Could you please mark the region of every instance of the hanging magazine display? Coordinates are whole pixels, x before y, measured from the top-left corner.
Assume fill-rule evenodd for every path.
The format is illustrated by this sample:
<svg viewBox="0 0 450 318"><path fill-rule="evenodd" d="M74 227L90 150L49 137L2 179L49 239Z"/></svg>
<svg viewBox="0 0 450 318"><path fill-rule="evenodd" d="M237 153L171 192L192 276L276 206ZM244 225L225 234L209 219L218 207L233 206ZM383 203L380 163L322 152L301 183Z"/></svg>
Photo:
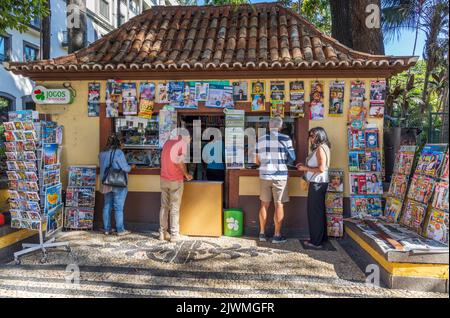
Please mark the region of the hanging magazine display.
<svg viewBox="0 0 450 318"><path fill-rule="evenodd" d="M156 87L155 83L149 82L141 82L140 85L139 107L139 111L138 116L141 118L147 119L151 119L153 114L154 107L154 103L156 96Z"/></svg>
<svg viewBox="0 0 450 318"><path fill-rule="evenodd" d="M111 80L107 80L106 87L106 95L105 99L106 107L106 117L109 118L118 117L119 115L119 105L122 91L121 82L113 79L109 79Z"/></svg>
<svg viewBox="0 0 450 318"><path fill-rule="evenodd" d="M265 111L265 83L261 81L254 81L250 84L252 85L251 90L251 99L252 97L251 106L251 110L254 111Z"/></svg>
<svg viewBox="0 0 450 318"><path fill-rule="evenodd" d="M384 112L386 95L386 81L382 80L383 81L370 81L370 101L369 116L372 117L382 118L384 116Z"/></svg>
<svg viewBox="0 0 450 318"><path fill-rule="evenodd" d="M232 82L233 92L233 99L235 102L244 101L248 101L248 82L246 81L235 81L237 82Z"/></svg>
<svg viewBox="0 0 450 318"><path fill-rule="evenodd" d="M324 119L324 82L322 81L315 81L311 83L310 106L310 120L320 120Z"/></svg>
<svg viewBox="0 0 450 318"><path fill-rule="evenodd" d="M88 83L88 116L91 117L95 117L99 116L100 108L100 83Z"/></svg>
<svg viewBox="0 0 450 318"><path fill-rule="evenodd" d="M122 99L123 115L136 115L138 114L137 105L138 104L137 99L136 83L132 82L128 82L130 83L122 83Z"/></svg>
<svg viewBox="0 0 450 318"><path fill-rule="evenodd" d="M335 81L331 83L330 83L329 112L329 116L335 117L339 117L343 115L344 100L344 96L345 82L341 81Z"/></svg>
<svg viewBox="0 0 450 318"><path fill-rule="evenodd" d="M305 115L304 102L305 104L305 94L304 81L290 81L289 84L290 116L294 118L303 118Z"/></svg>

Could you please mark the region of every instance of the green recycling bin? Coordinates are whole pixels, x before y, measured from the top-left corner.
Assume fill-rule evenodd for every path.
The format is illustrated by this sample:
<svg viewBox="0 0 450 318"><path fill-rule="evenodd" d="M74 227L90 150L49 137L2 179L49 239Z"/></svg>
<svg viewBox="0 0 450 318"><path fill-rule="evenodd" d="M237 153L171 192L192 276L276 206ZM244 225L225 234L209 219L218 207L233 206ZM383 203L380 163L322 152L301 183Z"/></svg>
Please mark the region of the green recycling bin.
<svg viewBox="0 0 450 318"><path fill-rule="evenodd" d="M243 235L243 229L244 225L243 220L243 211L240 209L226 209L228 210L224 210L224 234L225 236L234 237L238 237Z"/></svg>

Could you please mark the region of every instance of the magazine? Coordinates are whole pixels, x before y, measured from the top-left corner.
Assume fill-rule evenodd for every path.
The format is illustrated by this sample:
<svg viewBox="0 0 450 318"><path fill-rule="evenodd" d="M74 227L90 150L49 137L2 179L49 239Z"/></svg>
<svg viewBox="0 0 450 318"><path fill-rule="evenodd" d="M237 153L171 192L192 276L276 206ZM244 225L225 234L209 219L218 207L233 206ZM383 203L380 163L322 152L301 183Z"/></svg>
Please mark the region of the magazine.
<svg viewBox="0 0 450 318"><path fill-rule="evenodd" d="M233 95L233 87L228 85L222 84L209 84L209 94L208 99L205 103L205 107L220 108L234 108Z"/></svg>
<svg viewBox="0 0 450 318"><path fill-rule="evenodd" d="M427 205L408 199L405 205L404 211L401 217L400 223L412 229L418 233L421 231L422 226L426 213Z"/></svg>
<svg viewBox="0 0 450 318"><path fill-rule="evenodd" d="M169 87L168 83L158 83L157 97L156 100L159 103L163 103L161 104L168 103L169 103Z"/></svg>
<svg viewBox="0 0 450 318"><path fill-rule="evenodd" d="M358 150L364 150L366 147L366 141L365 134L364 130L361 130L349 128L348 133L348 141L349 149Z"/></svg>
<svg viewBox="0 0 450 318"><path fill-rule="evenodd" d="M370 102L369 117L375 117L380 118L384 116L384 110L386 95L386 80L378 80L376 81L371 81L370 98Z"/></svg>
<svg viewBox="0 0 450 318"><path fill-rule="evenodd" d="M365 137L366 149L378 149L379 147L379 130L377 129L366 129L365 132Z"/></svg>
<svg viewBox="0 0 450 318"><path fill-rule="evenodd" d="M384 215L388 222L396 223L397 222L402 210L403 204L402 200L399 199L394 197L388 197L386 201L386 204L385 211Z"/></svg>
<svg viewBox="0 0 450 318"><path fill-rule="evenodd" d="M72 229L93 229L93 224L94 210L87 208L65 207L65 227Z"/></svg>
<svg viewBox="0 0 450 318"><path fill-rule="evenodd" d="M328 173L330 182L329 182L327 191L330 192L343 192L344 190L344 171L341 169L329 169Z"/></svg>
<svg viewBox="0 0 450 318"><path fill-rule="evenodd" d="M365 173L350 173L349 176L350 193L353 194L367 194L367 190L366 175Z"/></svg>
<svg viewBox="0 0 450 318"><path fill-rule="evenodd" d="M88 116L90 117L94 117L99 116L100 108L100 83L88 83Z"/></svg>
<svg viewBox="0 0 450 318"><path fill-rule="evenodd" d="M330 214L343 214L343 193L333 192L327 192L326 195L325 200L326 212Z"/></svg>
<svg viewBox="0 0 450 318"><path fill-rule="evenodd" d="M332 116L339 117L343 115L344 102L344 98L345 82L343 81L335 81L331 83L330 82L330 86L329 109L329 116Z"/></svg>
<svg viewBox="0 0 450 318"><path fill-rule="evenodd" d="M137 98L136 83L132 82L128 82L130 83L122 83L122 98L123 114L126 115L136 115L138 114L137 107Z"/></svg>
<svg viewBox="0 0 450 318"><path fill-rule="evenodd" d="M322 81L315 81L311 83L310 106L310 120L320 120L324 119L324 82Z"/></svg>
<svg viewBox="0 0 450 318"><path fill-rule="evenodd" d="M337 214L327 214L327 235L330 237L342 237L344 229L343 228L343 215Z"/></svg>
<svg viewBox="0 0 450 318"><path fill-rule="evenodd" d="M349 171L352 172L361 172L365 171L366 165L365 152L363 151L349 151L348 155L349 167Z"/></svg>
<svg viewBox="0 0 450 318"><path fill-rule="evenodd" d="M378 151L371 151L365 153L365 165L363 165L363 167L364 171L375 172L381 172L382 170L382 162L381 153Z"/></svg>
<svg viewBox="0 0 450 318"><path fill-rule="evenodd" d="M427 219L425 223L424 232L424 236L430 239L432 239L448 245L449 241L449 213L431 208L428 215L427 214Z"/></svg>
<svg viewBox="0 0 450 318"><path fill-rule="evenodd" d="M285 99L285 81L281 80L277 81L270 81L270 99L273 100L280 101L284 101Z"/></svg>
<svg viewBox="0 0 450 318"><path fill-rule="evenodd" d="M447 150L444 161L442 169L441 178L442 179L449 180L449 150Z"/></svg>
<svg viewBox="0 0 450 318"><path fill-rule="evenodd" d="M383 189L382 178L381 173L375 172L373 173L366 173L366 184L367 194L372 195L382 195L383 193Z"/></svg>
<svg viewBox="0 0 450 318"><path fill-rule="evenodd" d="M435 180L430 177L425 175L421 175L416 173L413 177L411 183L408 193L408 198L425 204L428 204L432 196L434 188Z"/></svg>
<svg viewBox="0 0 450 318"><path fill-rule="evenodd" d="M68 176L69 180L68 185L69 187L76 186L74 187L89 186L96 186L96 166L69 166L69 172Z"/></svg>
<svg viewBox="0 0 450 318"><path fill-rule="evenodd" d="M66 194L66 206L74 207L93 208L95 205L95 187L68 187Z"/></svg>
<svg viewBox="0 0 450 318"><path fill-rule="evenodd" d="M439 172L447 149L447 145L441 144L427 144L423 149L418 161L416 168L416 173L424 174L433 177L439 176Z"/></svg>
<svg viewBox="0 0 450 318"><path fill-rule="evenodd" d="M302 81L291 81L290 83L289 81L290 97L290 116L294 118L303 118L305 115L304 103L305 103L304 99L305 97L304 82Z"/></svg>
<svg viewBox="0 0 450 318"><path fill-rule="evenodd" d="M365 92L365 83L361 81L352 81L350 91L350 105L348 113L348 121L352 127L362 129L364 125L366 115L366 111L364 106Z"/></svg>
<svg viewBox="0 0 450 318"><path fill-rule="evenodd" d="M368 216L377 218L382 216L382 205L381 198L376 196L352 196L350 201L351 205L351 217L363 217Z"/></svg>
<svg viewBox="0 0 450 318"><path fill-rule="evenodd" d="M401 146L401 147L396 157L396 159L394 165L394 173L403 174L407 176L409 176L411 173L412 168L414 160L416 150L417 146Z"/></svg>
<svg viewBox="0 0 450 318"><path fill-rule="evenodd" d="M248 101L248 85L247 81L235 81L237 82L232 82L233 92L233 99L235 102L240 101Z"/></svg>
<svg viewBox="0 0 450 318"><path fill-rule="evenodd" d="M432 206L433 208L447 212L449 212L449 188L448 181L441 181L437 183L436 183L432 202Z"/></svg>
<svg viewBox="0 0 450 318"><path fill-rule="evenodd" d="M402 199L405 197L407 189L408 182L408 178L406 175L400 174L394 174L391 179L388 195L395 198Z"/></svg>

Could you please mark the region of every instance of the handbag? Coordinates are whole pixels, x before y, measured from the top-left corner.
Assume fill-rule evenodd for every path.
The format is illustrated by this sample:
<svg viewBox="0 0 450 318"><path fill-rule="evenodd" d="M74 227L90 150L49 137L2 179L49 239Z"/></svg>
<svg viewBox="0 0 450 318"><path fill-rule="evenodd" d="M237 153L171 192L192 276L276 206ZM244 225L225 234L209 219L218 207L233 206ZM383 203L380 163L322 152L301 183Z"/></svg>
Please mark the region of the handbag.
<svg viewBox="0 0 450 318"><path fill-rule="evenodd" d="M104 178L103 176L102 184L105 185L115 187L127 187L128 181L127 175L126 172L121 169L114 169L112 166L112 161L114 157L116 149L114 149L111 153L109 166L106 168Z"/></svg>

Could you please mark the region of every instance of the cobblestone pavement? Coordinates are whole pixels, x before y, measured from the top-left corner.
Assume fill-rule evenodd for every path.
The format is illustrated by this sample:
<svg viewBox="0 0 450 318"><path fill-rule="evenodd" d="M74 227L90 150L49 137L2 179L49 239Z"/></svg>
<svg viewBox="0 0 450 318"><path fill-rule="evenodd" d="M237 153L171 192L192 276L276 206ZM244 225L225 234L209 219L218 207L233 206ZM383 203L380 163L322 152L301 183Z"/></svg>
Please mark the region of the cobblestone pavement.
<svg viewBox="0 0 450 318"><path fill-rule="evenodd" d="M261 243L249 238L190 238L185 241L174 243L157 241L155 233L143 234L132 234L123 237L107 236L94 232L66 232L58 235L58 241L69 240L72 251L68 253L62 250L49 252L47 264L40 264L41 253L22 257L22 265L8 264L0 266L0 297L316 297L449 297L446 294L413 292L402 290L393 290L365 285L365 275L350 258L336 241L332 241L333 249L326 251L316 251L304 250L298 240L293 239L284 244Z"/></svg>

